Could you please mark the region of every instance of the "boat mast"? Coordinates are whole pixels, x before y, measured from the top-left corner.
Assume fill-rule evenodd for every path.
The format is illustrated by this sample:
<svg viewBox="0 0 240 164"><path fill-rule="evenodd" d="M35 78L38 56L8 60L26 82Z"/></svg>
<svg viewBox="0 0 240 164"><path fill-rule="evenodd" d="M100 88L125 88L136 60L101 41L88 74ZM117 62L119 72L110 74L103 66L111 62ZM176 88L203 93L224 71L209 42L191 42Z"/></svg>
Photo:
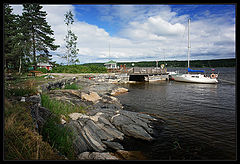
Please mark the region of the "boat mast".
<svg viewBox="0 0 240 164"><path fill-rule="evenodd" d="M190 30L190 19L188 19L188 69L190 67L189 62L190 58L189 60L190 56L190 36L189 38Z"/></svg>
<svg viewBox="0 0 240 164"><path fill-rule="evenodd" d="M109 40L109 62L110 60L110 38Z"/></svg>

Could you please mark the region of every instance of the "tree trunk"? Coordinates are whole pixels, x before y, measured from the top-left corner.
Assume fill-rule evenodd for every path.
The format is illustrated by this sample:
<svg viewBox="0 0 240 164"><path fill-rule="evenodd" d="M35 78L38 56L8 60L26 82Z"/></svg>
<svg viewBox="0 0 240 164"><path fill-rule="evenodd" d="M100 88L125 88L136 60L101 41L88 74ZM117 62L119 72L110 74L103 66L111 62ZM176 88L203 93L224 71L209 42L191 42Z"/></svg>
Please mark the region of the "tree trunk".
<svg viewBox="0 0 240 164"><path fill-rule="evenodd" d="M35 37L34 33L35 34L33 26L32 29L33 37L32 35L33 47L33 58L34 70L38 69L37 68L36 55L36 48Z"/></svg>
<svg viewBox="0 0 240 164"><path fill-rule="evenodd" d="M67 49L67 67L69 64L69 46ZM69 42L69 31L68 29L67 40L67 45ZM69 29L69 24L67 28Z"/></svg>
<svg viewBox="0 0 240 164"><path fill-rule="evenodd" d="M19 76L21 73L22 61L20 56L20 58L19 65L20 63L19 68Z"/></svg>

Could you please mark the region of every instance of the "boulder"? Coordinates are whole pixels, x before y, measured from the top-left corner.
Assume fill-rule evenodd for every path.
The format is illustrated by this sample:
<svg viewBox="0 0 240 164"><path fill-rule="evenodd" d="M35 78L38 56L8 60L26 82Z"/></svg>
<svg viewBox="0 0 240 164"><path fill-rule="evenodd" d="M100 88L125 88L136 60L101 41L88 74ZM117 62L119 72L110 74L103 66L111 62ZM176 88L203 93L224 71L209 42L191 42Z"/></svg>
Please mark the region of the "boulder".
<svg viewBox="0 0 240 164"><path fill-rule="evenodd" d="M143 155L143 153L139 151L129 151L121 150L117 150L114 155L118 157L119 159L128 160L144 160L148 159Z"/></svg>
<svg viewBox="0 0 240 164"><path fill-rule="evenodd" d="M76 155L77 154L87 151L93 151L93 150L89 145L85 138L84 139L84 135L82 135L82 129L83 131L81 124L80 126L79 122L75 121L71 121L68 123L64 125L70 128L68 129L71 129L73 133L74 138L73 139L73 147L75 151Z"/></svg>
<svg viewBox="0 0 240 164"><path fill-rule="evenodd" d="M67 122L67 118L63 115L61 115L60 118L61 124L65 124Z"/></svg>
<svg viewBox="0 0 240 164"><path fill-rule="evenodd" d="M90 92L90 94L87 94L83 92L81 94L81 98L84 100L93 102L94 103L99 102L97 101L101 99L101 97L95 92Z"/></svg>
<svg viewBox="0 0 240 164"><path fill-rule="evenodd" d="M120 113L118 113L111 118L111 122L115 127L126 135L129 136L136 138L137 138L150 141L151 140L153 140L153 137L148 133L152 131L150 127L149 128L145 120L141 120L137 117L130 117L132 112L126 111L120 111ZM122 114L123 113L125 114Z"/></svg>
<svg viewBox="0 0 240 164"><path fill-rule="evenodd" d="M41 129L45 123L47 119L48 120L50 117L54 117L54 114L50 113L52 112L47 109L48 108L32 106L31 109L32 107L31 113L35 123L36 123L36 127L40 132L41 130Z"/></svg>
<svg viewBox="0 0 240 164"><path fill-rule="evenodd" d="M82 117L84 115L80 113L72 113L70 115L69 113L69 117L73 120L76 120Z"/></svg>
<svg viewBox="0 0 240 164"><path fill-rule="evenodd" d="M42 86L42 91L48 91L52 89L60 88L60 89L64 87L66 84L70 84L77 81L77 78L75 77L69 77L71 78L67 77L69 78L63 78L59 80L54 80L56 81L49 82L43 85Z"/></svg>
<svg viewBox="0 0 240 164"><path fill-rule="evenodd" d="M60 101L69 103L75 105L79 106L86 107L91 104L89 103L91 102L87 102L81 99L81 91L77 90L52 90L48 93L51 99L61 100Z"/></svg>
<svg viewBox="0 0 240 164"><path fill-rule="evenodd" d="M38 104L36 105L39 106L41 105L41 97L39 93L38 95L34 95L26 98L26 102L30 102L34 104Z"/></svg>
<svg viewBox="0 0 240 164"><path fill-rule="evenodd" d="M115 150L120 150L124 149L122 145L117 142L107 141L101 141L110 148L114 149Z"/></svg>
<svg viewBox="0 0 240 164"><path fill-rule="evenodd" d="M78 157L79 160L118 160L118 158L117 157L112 155L108 152L101 152L103 153L95 152L84 152L78 155Z"/></svg>
<svg viewBox="0 0 240 164"><path fill-rule="evenodd" d="M116 99L118 98L114 99L113 98L115 97L109 96L103 96L98 102L93 105L94 108L97 109L101 109L99 110L104 109L102 110L106 109L119 110L123 109L123 105ZM107 99L105 98L108 97Z"/></svg>
<svg viewBox="0 0 240 164"><path fill-rule="evenodd" d="M124 88L118 88L114 90L111 91L113 92L109 93L113 96L114 96L124 93L128 92L128 89Z"/></svg>
<svg viewBox="0 0 240 164"><path fill-rule="evenodd" d="M24 102L26 101L26 97L21 97L21 100L19 101Z"/></svg>

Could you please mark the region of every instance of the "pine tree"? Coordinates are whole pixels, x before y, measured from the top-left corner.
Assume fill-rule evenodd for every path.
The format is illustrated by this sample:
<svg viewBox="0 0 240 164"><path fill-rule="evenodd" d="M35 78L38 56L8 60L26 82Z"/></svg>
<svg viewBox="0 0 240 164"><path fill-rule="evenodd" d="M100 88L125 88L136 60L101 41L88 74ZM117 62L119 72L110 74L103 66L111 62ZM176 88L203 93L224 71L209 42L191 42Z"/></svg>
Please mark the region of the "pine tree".
<svg viewBox="0 0 240 164"><path fill-rule="evenodd" d="M6 68L13 67L15 60L14 62L15 57L12 52L14 46L13 43L13 37L16 33L16 27L14 23L16 18L16 17L12 12L13 9L7 4L5 4L4 7L4 60L4 67Z"/></svg>
<svg viewBox="0 0 240 164"><path fill-rule="evenodd" d="M64 40L66 41L67 54L62 56L63 58L67 59L67 65L69 65L69 63L75 64L80 61L79 60L78 61L77 56L79 49L77 49L76 44L77 44L76 40L77 42L77 36L72 32L71 27L70 25L73 24L74 21L72 12L70 11L68 11L65 15L65 21L64 19L66 26L67 24L67 34Z"/></svg>
<svg viewBox="0 0 240 164"><path fill-rule="evenodd" d="M22 15L25 23L24 25L26 34L27 34L31 37L30 38L29 42L31 43L32 60L34 65L35 70L37 67L37 62L42 61L47 61L51 60L50 57L52 57L49 53L49 48L54 51L55 50L59 47L58 45L54 45L55 38L51 37L53 34L53 30L51 30L51 26L47 24L46 17L47 13L45 11L41 11L42 7L38 4L23 4L23 11Z"/></svg>
<svg viewBox="0 0 240 164"><path fill-rule="evenodd" d="M16 31L17 33L14 38L15 44L15 46L13 50L14 54L18 55L19 65L17 64L19 67L19 73L21 73L21 69L24 68L25 68L26 71L26 68L30 66L30 62L31 56L30 51L31 53L31 48L30 35L26 35L27 33L26 29L24 28L25 23L26 23L23 16L17 16L16 23L17 29Z"/></svg>

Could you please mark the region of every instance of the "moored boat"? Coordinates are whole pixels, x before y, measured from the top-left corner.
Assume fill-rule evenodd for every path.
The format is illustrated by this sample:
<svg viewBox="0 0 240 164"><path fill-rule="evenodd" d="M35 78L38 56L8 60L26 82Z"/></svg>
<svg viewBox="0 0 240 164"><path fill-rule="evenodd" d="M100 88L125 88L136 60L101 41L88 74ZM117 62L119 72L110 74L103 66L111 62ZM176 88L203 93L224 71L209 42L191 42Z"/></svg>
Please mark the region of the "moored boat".
<svg viewBox="0 0 240 164"><path fill-rule="evenodd" d="M203 83L214 84L218 83L217 76L218 78L218 74L214 73L211 74L210 77L206 75L200 74L200 72L204 73L204 70L194 70L190 69L190 59L189 61L190 55L190 45L189 36L190 22L190 18L188 21L188 72L185 74L179 74L171 75L171 78L175 80L176 81L182 82L199 83ZM193 73L196 72L198 73Z"/></svg>

